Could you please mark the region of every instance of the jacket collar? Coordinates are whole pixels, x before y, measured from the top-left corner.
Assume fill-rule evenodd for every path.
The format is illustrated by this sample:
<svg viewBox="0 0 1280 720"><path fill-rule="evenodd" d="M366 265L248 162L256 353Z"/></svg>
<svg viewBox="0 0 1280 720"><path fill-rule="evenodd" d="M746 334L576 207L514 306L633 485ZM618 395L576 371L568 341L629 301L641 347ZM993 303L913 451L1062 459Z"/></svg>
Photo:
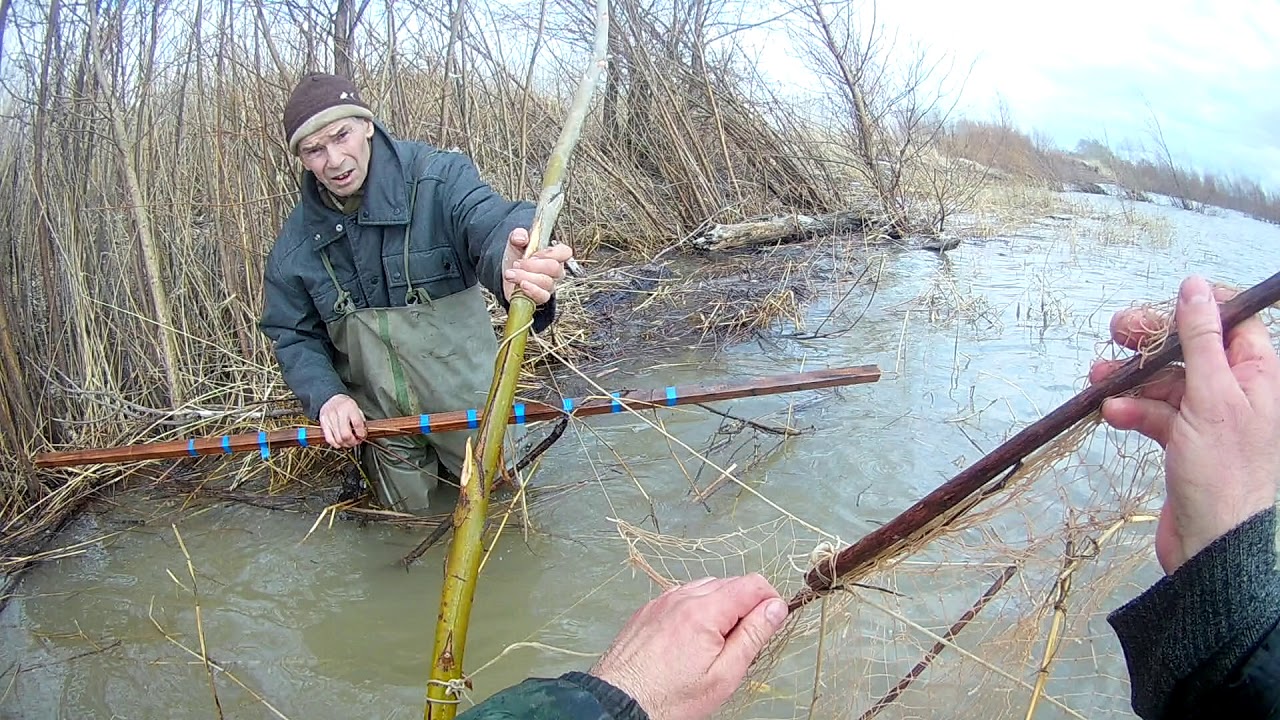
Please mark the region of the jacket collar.
<svg viewBox="0 0 1280 720"><path fill-rule="evenodd" d="M369 164L369 172L364 185L364 196L355 221L362 225L402 226L408 223L410 188L404 172L402 158L393 137L379 122L373 121L375 126ZM334 242L344 234L342 224L348 221L347 216L332 209L324 202L317 179L311 171L304 171L301 186L301 202L307 234L311 236L313 247L318 250Z"/></svg>

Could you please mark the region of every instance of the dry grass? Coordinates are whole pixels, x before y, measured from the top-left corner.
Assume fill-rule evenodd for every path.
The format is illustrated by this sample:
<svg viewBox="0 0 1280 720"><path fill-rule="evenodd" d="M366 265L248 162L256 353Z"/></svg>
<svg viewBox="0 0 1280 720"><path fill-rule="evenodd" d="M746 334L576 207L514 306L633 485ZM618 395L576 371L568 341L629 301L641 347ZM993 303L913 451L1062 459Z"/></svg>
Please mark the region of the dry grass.
<svg viewBox="0 0 1280 720"><path fill-rule="evenodd" d="M960 222L962 227L958 231L979 238L992 238L1016 233L1036 221L1047 217L1062 216L1072 211L1071 205L1059 194L1040 186L1007 180L995 180L988 183L978 192L971 210Z"/></svg>
<svg viewBox="0 0 1280 720"><path fill-rule="evenodd" d="M1079 215L1086 220L1092 222L1092 231L1089 239L1098 244L1113 246L1135 246L1152 248L1156 250L1167 249L1171 246L1173 239L1173 226L1167 218L1148 212L1144 212L1134 207L1131 201L1122 201L1121 208L1113 210L1102 210L1092 207L1079 207Z"/></svg>
<svg viewBox="0 0 1280 720"><path fill-rule="evenodd" d="M983 330L1000 327L1000 314L986 297L969 287L962 287L952 273L938 272L933 275L928 286L910 305L912 310L923 315L929 323L936 324L964 323Z"/></svg>

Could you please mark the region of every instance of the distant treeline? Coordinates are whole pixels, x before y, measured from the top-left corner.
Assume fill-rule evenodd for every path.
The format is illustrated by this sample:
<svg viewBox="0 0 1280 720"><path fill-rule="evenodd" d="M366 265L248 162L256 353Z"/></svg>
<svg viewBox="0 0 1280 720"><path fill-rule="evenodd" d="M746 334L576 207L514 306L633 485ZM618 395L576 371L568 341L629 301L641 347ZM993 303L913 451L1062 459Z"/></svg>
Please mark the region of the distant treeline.
<svg viewBox="0 0 1280 720"><path fill-rule="evenodd" d="M1177 164L1159 135L1154 138L1155 150L1142 157L1126 158L1099 140L1081 140L1073 151L1060 150L1042 138L1031 136L1002 121L959 120L950 125L943 144L946 152L989 166L1011 176L1044 181L1058 188L1074 187L1087 190L1099 184L1117 184L1140 198L1147 193L1169 196L1184 209L1199 210L1212 206L1235 210L1263 221L1280 224L1280 196L1263 188L1256 180L1240 177L1226 177L1188 169Z"/></svg>

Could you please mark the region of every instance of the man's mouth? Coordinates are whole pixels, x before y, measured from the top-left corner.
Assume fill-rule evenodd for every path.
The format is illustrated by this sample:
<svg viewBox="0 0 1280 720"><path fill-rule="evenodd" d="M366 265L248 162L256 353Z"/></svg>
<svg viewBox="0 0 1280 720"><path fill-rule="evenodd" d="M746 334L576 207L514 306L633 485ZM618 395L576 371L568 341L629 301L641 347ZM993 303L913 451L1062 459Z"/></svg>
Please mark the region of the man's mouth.
<svg viewBox="0 0 1280 720"><path fill-rule="evenodd" d="M331 176L331 181L338 183L344 183L351 178L354 171L354 168L337 175Z"/></svg>

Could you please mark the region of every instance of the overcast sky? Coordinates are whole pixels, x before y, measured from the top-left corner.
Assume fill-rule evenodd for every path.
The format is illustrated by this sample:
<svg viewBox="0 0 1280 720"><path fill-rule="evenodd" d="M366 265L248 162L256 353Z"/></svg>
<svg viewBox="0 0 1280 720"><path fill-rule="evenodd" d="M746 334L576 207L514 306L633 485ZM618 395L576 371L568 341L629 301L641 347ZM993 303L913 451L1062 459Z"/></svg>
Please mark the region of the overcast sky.
<svg viewBox="0 0 1280 720"><path fill-rule="evenodd" d="M1002 96L1023 130L1041 130L1067 150L1083 137L1106 137L1115 148L1127 140L1151 145L1149 104L1157 114L1176 162L1220 173L1246 175L1280 192L1280 3L1275 0L1231 0L1215 4L1190 0L1076 0L1067 4L1017 0L881 0L876 9L880 20L900 34L953 57L958 79L967 74L961 107L966 115L994 117L998 97Z"/></svg>

